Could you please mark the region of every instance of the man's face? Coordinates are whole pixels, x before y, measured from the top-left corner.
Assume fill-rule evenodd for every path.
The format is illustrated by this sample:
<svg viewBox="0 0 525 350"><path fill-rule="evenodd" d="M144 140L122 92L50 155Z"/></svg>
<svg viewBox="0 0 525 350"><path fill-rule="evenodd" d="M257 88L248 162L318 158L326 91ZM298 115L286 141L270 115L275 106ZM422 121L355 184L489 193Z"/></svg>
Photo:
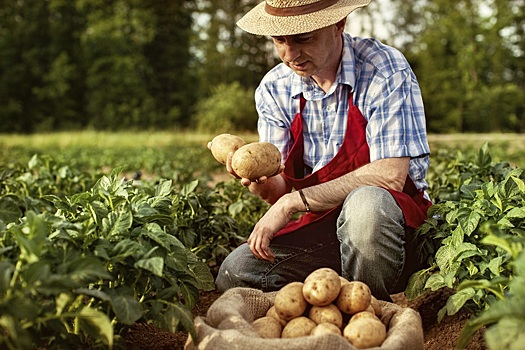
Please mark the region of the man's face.
<svg viewBox="0 0 525 350"><path fill-rule="evenodd" d="M309 33L287 36L276 36L272 37L274 43L281 60L297 74L306 77L321 75L333 70L337 70L341 52L341 35L345 25L339 23Z"/></svg>

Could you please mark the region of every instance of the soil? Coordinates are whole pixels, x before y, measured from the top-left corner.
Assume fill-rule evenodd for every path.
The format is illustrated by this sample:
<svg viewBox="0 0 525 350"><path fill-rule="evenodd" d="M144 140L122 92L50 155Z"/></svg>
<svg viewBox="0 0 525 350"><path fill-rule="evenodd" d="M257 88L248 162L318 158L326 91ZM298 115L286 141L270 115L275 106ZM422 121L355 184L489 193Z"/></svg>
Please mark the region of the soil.
<svg viewBox="0 0 525 350"><path fill-rule="evenodd" d="M452 316L445 316L441 322L436 321L438 312L445 304L451 293L450 290L443 289L435 292L430 292L412 301L407 301L403 294L397 294L392 296L394 302L399 305L412 308L420 313L424 332L424 350L443 350L454 349L464 324L471 316L468 310L463 310ZM182 350L187 339L187 332L172 333L144 324L134 324L125 336L128 350L148 350L152 349L161 350ZM193 316L205 316L208 308L221 294L216 291L201 292L199 302L193 311ZM476 334L465 350L487 350L484 340L484 329L480 329Z"/></svg>

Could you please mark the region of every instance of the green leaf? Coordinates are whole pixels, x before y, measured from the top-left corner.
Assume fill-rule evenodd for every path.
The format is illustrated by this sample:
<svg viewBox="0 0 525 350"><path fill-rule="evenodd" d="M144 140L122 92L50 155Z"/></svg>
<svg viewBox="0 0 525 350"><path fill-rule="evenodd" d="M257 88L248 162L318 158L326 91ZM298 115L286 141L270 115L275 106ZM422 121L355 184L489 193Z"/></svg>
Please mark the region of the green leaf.
<svg viewBox="0 0 525 350"><path fill-rule="evenodd" d="M17 230L14 234L22 252L21 258L26 260L29 263L33 263L39 261L44 244L48 234L48 227L42 215L38 215L30 210L26 215L26 222L21 232Z"/></svg>
<svg viewBox="0 0 525 350"><path fill-rule="evenodd" d="M166 197L170 195L172 190L172 180L161 179L155 190L155 196L164 197Z"/></svg>
<svg viewBox="0 0 525 350"><path fill-rule="evenodd" d="M503 269L502 265L503 261L503 257L502 256L498 256L492 259L491 259L488 265L489 270L495 275L498 277Z"/></svg>
<svg viewBox="0 0 525 350"><path fill-rule="evenodd" d="M110 297L112 307L116 315L118 320L124 324L131 325L142 317L143 315L142 305L136 300L130 296L124 295L114 295Z"/></svg>
<svg viewBox="0 0 525 350"><path fill-rule="evenodd" d="M214 278L207 264L203 262L197 261L190 264L190 269L193 275L197 282L197 288L207 291L215 290L215 285Z"/></svg>
<svg viewBox="0 0 525 350"><path fill-rule="evenodd" d="M93 256L84 256L76 259L66 264L66 271L67 277L71 280L80 284L83 283L87 283L99 281L103 279L109 280L113 280L112 276L107 270L105 266L97 257Z"/></svg>
<svg viewBox="0 0 525 350"><path fill-rule="evenodd" d="M427 269L418 271L411 275L409 279L407 287L405 291L406 296L409 300L413 300L420 296L424 294L425 290L425 286L427 282L431 275L429 274L430 269Z"/></svg>
<svg viewBox="0 0 525 350"><path fill-rule="evenodd" d="M460 191L461 193L463 198L469 199L473 199L476 198L476 189L477 191L480 187L479 185L475 184L465 184L467 185L463 185L460 187Z"/></svg>
<svg viewBox="0 0 525 350"><path fill-rule="evenodd" d="M501 213L503 210L503 204L501 199L498 193L494 193L494 195L492 199L490 200L492 204L494 204L499 210Z"/></svg>
<svg viewBox="0 0 525 350"><path fill-rule="evenodd" d="M80 325L81 329L85 331L94 339L99 339L103 341L111 349L113 345L114 337L114 331L110 320L107 315L93 308L89 307L84 307L80 312L77 318L78 318Z"/></svg>
<svg viewBox="0 0 525 350"><path fill-rule="evenodd" d="M110 257L111 261L122 262L126 258L130 256L140 256L144 254L145 250L144 246L137 242L130 239L122 239L116 243L114 247L110 250Z"/></svg>
<svg viewBox="0 0 525 350"><path fill-rule="evenodd" d="M18 321L9 315L0 315L0 331L6 330L7 334L15 346L15 349L33 349L34 347L33 341L30 335L27 331L22 328Z"/></svg>
<svg viewBox="0 0 525 350"><path fill-rule="evenodd" d="M446 305L448 315L453 315L457 313L463 306L467 301L472 299L475 296L476 292L474 288L469 287L464 289L459 290L454 294L448 298Z"/></svg>
<svg viewBox="0 0 525 350"><path fill-rule="evenodd" d="M188 184L185 184L180 192L183 197L187 197L189 194L194 192L197 187L199 182L198 180L194 180Z"/></svg>
<svg viewBox="0 0 525 350"><path fill-rule="evenodd" d="M168 197L160 197L158 196L148 199L148 203L150 204L152 208L165 215L170 215L171 199Z"/></svg>
<svg viewBox="0 0 525 350"><path fill-rule="evenodd" d="M228 210L229 214L233 217L235 217L242 212L243 208L244 208L244 204L242 200L238 200L240 201L237 201L228 206Z"/></svg>
<svg viewBox="0 0 525 350"><path fill-rule="evenodd" d="M490 245L499 247L506 251L513 256L514 256L515 253L509 242L507 240L503 238L493 234L488 234L490 235L485 236L480 242L487 245Z"/></svg>
<svg viewBox="0 0 525 350"><path fill-rule="evenodd" d="M519 178L515 176L511 176L512 180L517 184L519 189L521 193L525 193L525 182Z"/></svg>
<svg viewBox="0 0 525 350"><path fill-rule="evenodd" d="M154 274L160 277L163 277L164 259L161 257L151 257L153 258L142 259L136 262L134 265L135 268L140 268L149 271Z"/></svg>
<svg viewBox="0 0 525 350"><path fill-rule="evenodd" d="M38 284L42 281L46 281L51 274L51 268L48 263L44 263L40 261L30 264L26 269L23 274L24 278L28 285L28 286L33 287L33 285Z"/></svg>
<svg viewBox="0 0 525 350"><path fill-rule="evenodd" d="M134 214L138 217L145 217L152 216L158 214L157 210L152 208L150 204L146 202L142 202L137 205L135 209L136 210L136 214Z"/></svg>
<svg viewBox="0 0 525 350"><path fill-rule="evenodd" d="M8 261L0 261L0 296L5 294L9 289L10 288L10 284L13 272L14 272L15 266Z"/></svg>
<svg viewBox="0 0 525 350"><path fill-rule="evenodd" d="M172 251L172 247L176 247L178 249L184 250L186 249L182 242L174 236L169 234L162 230L160 226L156 223L152 223L144 226L142 232L148 237L160 245L168 251Z"/></svg>
<svg viewBox="0 0 525 350"><path fill-rule="evenodd" d="M87 204L88 209L89 208L94 220L97 224L98 226L102 226L102 223L103 219L107 217L109 212L105 205L102 202L98 201L93 201Z"/></svg>
<svg viewBox="0 0 525 350"><path fill-rule="evenodd" d="M469 236L470 236L472 232L474 232L478 225L481 219L481 215L475 211L471 211L468 217L463 217L459 218L459 222L462 227L465 234Z"/></svg>
<svg viewBox="0 0 525 350"><path fill-rule="evenodd" d="M489 349L498 350L498 349L505 350L522 350L525 343L525 319L510 317L508 318L504 318L496 325L487 329L485 338Z"/></svg>
<svg viewBox="0 0 525 350"><path fill-rule="evenodd" d="M510 211L509 210L505 216L508 218L525 218L525 208L521 207L514 207L516 208L512 208Z"/></svg>
<svg viewBox="0 0 525 350"><path fill-rule="evenodd" d="M434 273L429 277L425 284L425 289L429 289L433 291L435 291L447 286L444 279L443 275L439 273Z"/></svg>
<svg viewBox="0 0 525 350"><path fill-rule="evenodd" d="M111 299L109 295L103 291L95 289L81 288L79 288L75 290L76 293L92 297L99 299L103 301L110 301Z"/></svg>
<svg viewBox="0 0 525 350"><path fill-rule="evenodd" d="M190 335L196 339L196 335L194 327L193 316L190 310L186 307L180 303L169 303L167 309L163 315L163 324L165 328L172 332L176 332L178 329L179 323L182 324L183 328L190 333Z"/></svg>
<svg viewBox="0 0 525 350"><path fill-rule="evenodd" d="M112 237L123 236L131 228L133 220L131 211L125 211L111 212L108 216L102 220L102 225L103 233L108 237Z"/></svg>
<svg viewBox="0 0 525 350"><path fill-rule="evenodd" d="M18 205L16 201L9 197L5 196L0 198L0 220L1 220L7 223L17 222L21 218L23 214Z"/></svg>

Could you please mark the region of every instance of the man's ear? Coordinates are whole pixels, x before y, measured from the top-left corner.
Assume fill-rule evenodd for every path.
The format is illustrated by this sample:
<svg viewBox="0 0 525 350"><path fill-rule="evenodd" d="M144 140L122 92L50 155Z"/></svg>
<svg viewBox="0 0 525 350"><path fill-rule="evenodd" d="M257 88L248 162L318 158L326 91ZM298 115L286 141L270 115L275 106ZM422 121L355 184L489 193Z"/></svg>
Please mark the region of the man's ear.
<svg viewBox="0 0 525 350"><path fill-rule="evenodd" d="M341 33L344 32L345 27L346 23L346 17L344 18L338 22L336 24L337 31Z"/></svg>

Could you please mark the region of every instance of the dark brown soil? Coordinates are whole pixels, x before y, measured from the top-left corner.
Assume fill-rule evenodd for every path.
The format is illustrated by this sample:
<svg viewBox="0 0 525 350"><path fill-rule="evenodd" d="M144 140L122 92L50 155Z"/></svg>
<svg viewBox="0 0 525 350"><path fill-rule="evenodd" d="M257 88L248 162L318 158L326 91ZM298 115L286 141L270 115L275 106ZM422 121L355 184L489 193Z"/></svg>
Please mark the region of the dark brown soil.
<svg viewBox="0 0 525 350"><path fill-rule="evenodd" d="M469 311L463 310L452 316L447 316L438 324L437 319L438 312L445 304L450 293L447 289L434 292L430 292L413 301L407 301L401 293L392 297L395 303L406 307L410 307L420 312L425 338L425 350L443 350L454 349L464 324L470 318ZM135 324L125 336L128 349L145 350L155 349L160 350L182 350L187 339L187 332L172 333L144 324ZM212 292L202 292L198 304L193 311L194 316L205 316L208 308L221 294L213 290ZM466 350L486 350L483 334L483 329L476 333Z"/></svg>

